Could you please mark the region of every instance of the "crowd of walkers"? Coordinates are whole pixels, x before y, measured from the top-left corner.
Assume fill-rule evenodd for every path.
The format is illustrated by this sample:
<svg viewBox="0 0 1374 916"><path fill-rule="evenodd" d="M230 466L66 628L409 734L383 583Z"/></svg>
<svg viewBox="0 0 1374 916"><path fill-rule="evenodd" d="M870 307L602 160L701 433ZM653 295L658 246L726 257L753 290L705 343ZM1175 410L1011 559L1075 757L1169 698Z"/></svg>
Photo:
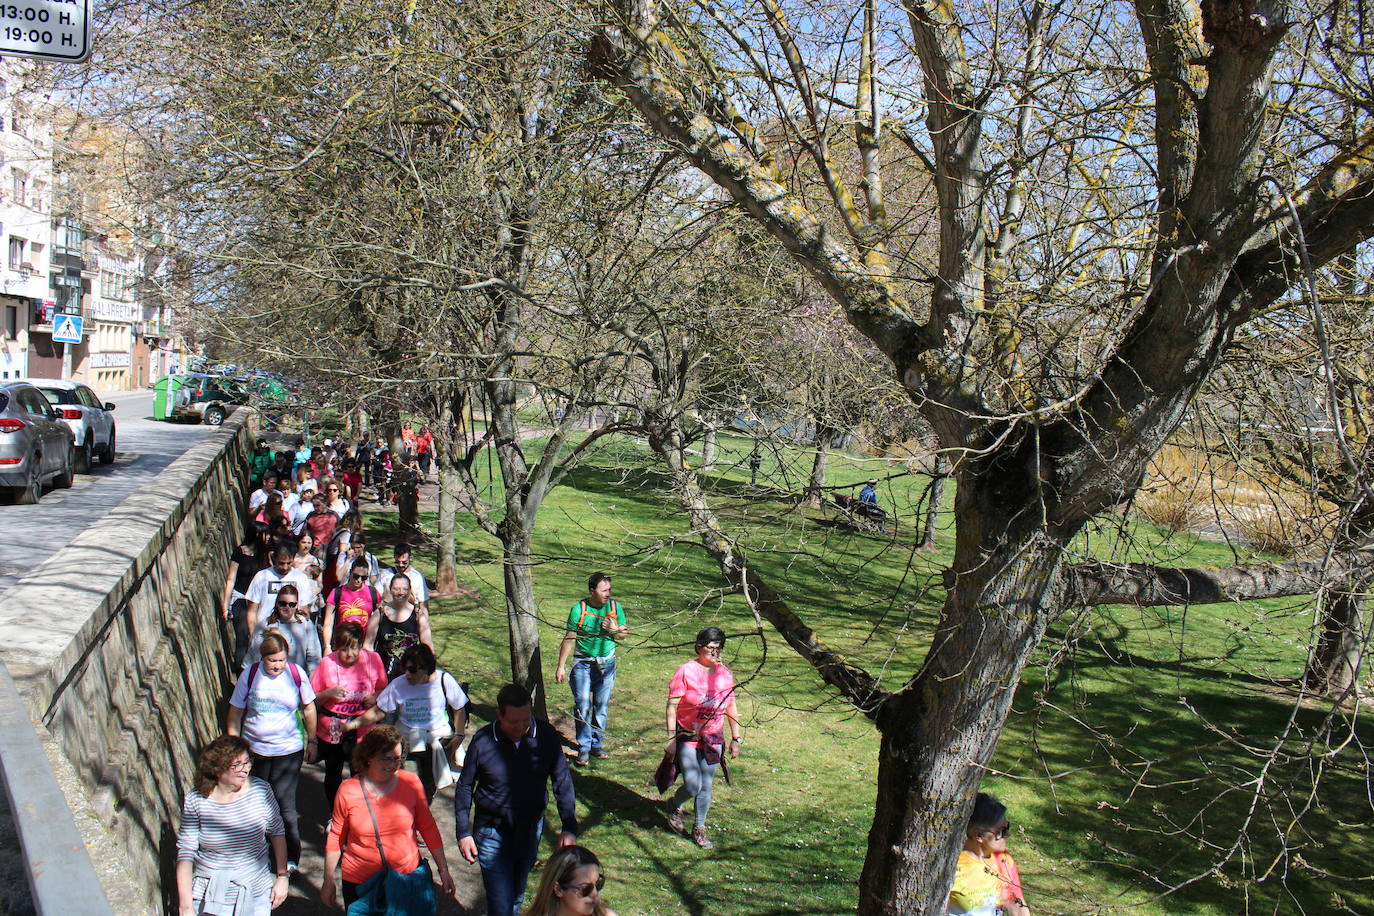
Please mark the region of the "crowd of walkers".
<svg viewBox="0 0 1374 916"><path fill-rule="evenodd" d="M452 785L458 854L479 865L489 915L519 916L538 854L551 787L560 821L557 839L526 913L533 916L612 915L600 895L605 879L596 856L579 844L572 769L609 754L605 739L616 673L616 647L630 631L623 606L611 597L611 577L599 571L588 578L586 596L570 607L555 680L570 683L575 714L576 754L568 755L554 726L534 715L531 694L512 683L497 692L496 719L466 739L470 699L465 685L438 665L430 626L428 585L405 545L396 546L386 569L369 549L358 508L366 489L383 504L395 499L396 466L411 467L417 480L427 476L433 437L406 425L401 456L393 460L383 441L273 451L260 439L252 457L253 487L246 507L247 535L232 554L221 606L234 634L235 683L229 698L224 733L201 751L195 785L187 792L178 840L177 893L180 915L264 916L283 901L301 860L299 785L303 765L319 763L328 818L320 900L327 910L342 904L352 916L436 913L437 893L455 895L444 841L431 810L437 791ZM732 673L720 660L727 635L714 626L698 632L693 658L677 667L667 687L664 758L653 776L661 793L680 782L665 811L666 825L709 850L707 822L715 776L740 755L744 743ZM949 912L1027 916L1014 863L1005 852L1005 809L992 800L993 808L976 807Z"/></svg>

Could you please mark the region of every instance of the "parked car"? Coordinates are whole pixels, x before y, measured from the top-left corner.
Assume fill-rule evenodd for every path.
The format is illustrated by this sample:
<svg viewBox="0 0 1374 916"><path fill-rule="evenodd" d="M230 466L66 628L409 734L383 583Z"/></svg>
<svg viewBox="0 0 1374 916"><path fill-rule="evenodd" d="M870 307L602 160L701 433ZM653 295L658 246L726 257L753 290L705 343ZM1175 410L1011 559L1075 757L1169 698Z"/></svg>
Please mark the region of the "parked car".
<svg viewBox="0 0 1374 916"><path fill-rule="evenodd" d="M102 464L113 464L116 452L116 425L111 413L117 406L113 403L100 401L93 390L83 383L68 380L31 378L24 380L40 389L59 416L72 430L76 444L76 456L75 469L77 473L89 473L94 458L98 458Z"/></svg>
<svg viewBox="0 0 1374 916"><path fill-rule="evenodd" d="M71 487L74 476L75 440L72 431L58 416L54 408L40 390L27 382L12 381L0 384L0 486L12 488L19 504L33 504L40 499L44 483L51 482L58 488Z"/></svg>
<svg viewBox="0 0 1374 916"><path fill-rule="evenodd" d="M177 373L161 378L151 386L155 391L154 418L167 420L200 417L207 425L220 425L235 406L248 403L251 394L244 385L227 377L204 373Z"/></svg>
<svg viewBox="0 0 1374 916"><path fill-rule="evenodd" d="M248 403L252 394L244 384L234 379L220 375L206 374L195 381L187 407L190 412L199 414L205 424L215 426L222 425L229 412L236 406Z"/></svg>

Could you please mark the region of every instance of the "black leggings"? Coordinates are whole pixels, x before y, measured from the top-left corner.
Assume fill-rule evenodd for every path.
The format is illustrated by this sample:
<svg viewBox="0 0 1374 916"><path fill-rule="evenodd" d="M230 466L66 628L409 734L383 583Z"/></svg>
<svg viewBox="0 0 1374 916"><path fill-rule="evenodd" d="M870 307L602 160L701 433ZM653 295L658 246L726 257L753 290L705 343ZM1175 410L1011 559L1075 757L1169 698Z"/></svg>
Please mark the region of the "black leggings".
<svg viewBox="0 0 1374 916"><path fill-rule="evenodd" d="M409 754L406 760L415 762L418 774L425 792L427 803L432 804L434 797L437 792L436 779L434 772L432 750L427 748L421 751Z"/></svg>
<svg viewBox="0 0 1374 916"><path fill-rule="evenodd" d="M325 765L324 790L326 795L327 809L332 817L335 796L343 781L343 766L347 764L350 776L356 775L353 770L352 757L357 735L356 731L345 733L341 742L337 744L320 741L318 747L320 761Z"/></svg>
<svg viewBox="0 0 1374 916"><path fill-rule="evenodd" d="M268 782L277 801L284 825L288 861L300 862L301 844L298 827L297 794L300 772L304 757L304 749L291 754L280 756L263 756L252 754L251 774Z"/></svg>
<svg viewBox="0 0 1374 916"><path fill-rule="evenodd" d="M233 601L230 607L230 620L234 630L235 637L233 670L235 674L242 672L250 638L247 626L247 610L249 602L245 597Z"/></svg>

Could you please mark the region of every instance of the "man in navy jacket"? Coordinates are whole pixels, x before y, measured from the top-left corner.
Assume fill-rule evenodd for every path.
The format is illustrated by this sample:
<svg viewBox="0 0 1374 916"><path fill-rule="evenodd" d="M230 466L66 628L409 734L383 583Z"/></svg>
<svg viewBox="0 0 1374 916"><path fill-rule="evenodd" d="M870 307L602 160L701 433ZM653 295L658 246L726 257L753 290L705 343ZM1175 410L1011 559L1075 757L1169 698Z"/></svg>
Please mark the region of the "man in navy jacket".
<svg viewBox="0 0 1374 916"><path fill-rule="evenodd" d="M560 739L550 723L533 718L531 694L519 684L508 684L497 693L498 721L478 730L469 746L455 794L455 819L459 850L468 862L479 861L490 916L518 916L529 875L536 860L547 801L547 784L551 778L561 823L558 847L575 844L577 833L574 788ZM469 812L475 802L475 816Z"/></svg>

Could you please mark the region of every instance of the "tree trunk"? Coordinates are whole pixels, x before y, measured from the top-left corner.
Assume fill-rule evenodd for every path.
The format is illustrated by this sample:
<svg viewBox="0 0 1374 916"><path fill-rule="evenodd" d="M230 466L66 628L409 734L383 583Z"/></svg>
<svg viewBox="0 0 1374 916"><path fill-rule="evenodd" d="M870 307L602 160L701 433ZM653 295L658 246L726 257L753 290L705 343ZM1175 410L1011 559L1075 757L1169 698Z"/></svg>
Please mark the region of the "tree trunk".
<svg viewBox="0 0 1374 916"><path fill-rule="evenodd" d="M512 675L512 681L526 687L534 699L534 713L541 718L547 718L547 706L542 671L537 605L533 591L530 555L530 533L518 524L512 524L509 519L502 524L503 570Z"/></svg>
<svg viewBox="0 0 1374 916"><path fill-rule="evenodd" d="M830 443L833 439L835 430L817 420L814 441L814 452L812 466L806 490L806 504L812 508L820 508L823 501L823 490L825 486Z"/></svg>
<svg viewBox="0 0 1374 916"><path fill-rule="evenodd" d="M461 487L458 471L442 456L446 450L441 451L436 445L437 470L439 487L438 502L438 542L436 550L436 583L435 594L444 597L453 597L461 593L457 575L456 550L457 516L461 506L459 495Z"/></svg>
<svg viewBox="0 0 1374 916"><path fill-rule="evenodd" d="M418 491L418 480L412 480L414 473L404 469L401 475L402 484L398 488L398 530L400 541L407 544L414 544L422 534L419 520Z"/></svg>
<svg viewBox="0 0 1374 916"><path fill-rule="evenodd" d="M717 448L718 430L713 424L707 423L703 439L701 468L708 471L713 468L716 458Z"/></svg>
<svg viewBox="0 0 1374 916"><path fill-rule="evenodd" d="M1357 592L1343 591L1328 596L1324 603L1321 622L1321 632L1304 678L1308 688L1332 697L1345 698L1353 696L1358 686L1357 681L1369 636L1365 622L1364 603Z"/></svg>
<svg viewBox="0 0 1374 916"><path fill-rule="evenodd" d="M941 501L945 482L943 460L940 456L936 454L932 468L932 478L928 490L928 502L922 524L921 535L916 546L918 550L935 550L935 538Z"/></svg>
<svg viewBox="0 0 1374 916"><path fill-rule="evenodd" d="M459 427L455 420L453 400L445 398L441 406L433 448L439 486L437 527L439 536L436 551L436 582L435 595L453 597L460 593L456 567L456 548L457 516L461 506L459 495L461 488L460 474L455 461L456 455L461 449L458 439ZM461 411L461 400L457 408Z"/></svg>
<svg viewBox="0 0 1374 916"><path fill-rule="evenodd" d="M961 473L956 501L960 525L950 586L931 648L916 678L886 701L876 716L881 736L875 812L860 882L859 916L943 916L964 831L984 769L991 760L1023 668L1061 603L1059 570L1064 544L1037 529L1032 496L1023 486L1014 500L1006 487L978 485L990 477L984 467L980 473Z"/></svg>
<svg viewBox="0 0 1374 916"><path fill-rule="evenodd" d="M1337 590L1326 596L1321 608L1322 616L1316 645L1310 656L1303 680L1309 688L1342 700L1352 697L1358 690L1363 657L1370 640L1364 597L1371 578L1363 576L1350 587ZM1374 508L1356 488L1348 520L1338 538L1338 546L1348 550L1368 543L1374 530Z"/></svg>
<svg viewBox="0 0 1374 916"><path fill-rule="evenodd" d="M533 591L530 553L535 518L544 494L543 485L532 482L530 466L520 444L521 425L516 410L518 391L515 376L515 358L521 314L519 301L509 296L496 296L500 311L497 325L496 354L484 380L491 429L503 483L504 516L495 531L503 546L503 578L508 620L512 679L530 690L536 714L546 718L546 703L542 672L537 608ZM558 447L551 442L546 448Z"/></svg>

